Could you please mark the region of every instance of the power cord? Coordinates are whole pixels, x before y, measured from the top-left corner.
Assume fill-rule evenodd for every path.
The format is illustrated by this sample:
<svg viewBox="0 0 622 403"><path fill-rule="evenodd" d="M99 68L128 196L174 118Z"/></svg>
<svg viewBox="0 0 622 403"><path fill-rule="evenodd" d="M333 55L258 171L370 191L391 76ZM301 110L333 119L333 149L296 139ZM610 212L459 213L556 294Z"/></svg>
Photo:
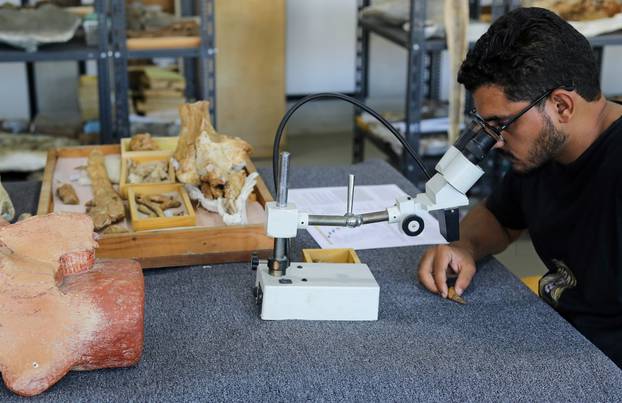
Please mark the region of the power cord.
<svg viewBox="0 0 622 403"><path fill-rule="evenodd" d="M273 175L275 190L278 194L278 176L277 172L278 162L278 158L281 140L286 124L295 111L308 102L320 99L327 99L334 98L343 100L354 105L370 114L392 133L400 142L406 151L410 154L426 176L428 180L432 177L430 175L412 147L396 129L385 119L375 111L356 99L340 93L325 92L325 93L312 94L301 99L289 109L282 119L278 127L275 137L273 149Z"/></svg>

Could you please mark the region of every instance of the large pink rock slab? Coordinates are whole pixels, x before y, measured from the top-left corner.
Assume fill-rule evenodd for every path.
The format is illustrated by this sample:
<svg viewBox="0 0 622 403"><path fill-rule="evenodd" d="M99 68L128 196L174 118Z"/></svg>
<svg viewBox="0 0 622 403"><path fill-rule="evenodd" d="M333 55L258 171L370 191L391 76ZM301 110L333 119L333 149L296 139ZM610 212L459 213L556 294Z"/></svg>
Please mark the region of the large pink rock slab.
<svg viewBox="0 0 622 403"><path fill-rule="evenodd" d="M94 256L96 245L91 218L81 214L51 214L46 216L36 216L12 225L0 226L0 371L7 387L15 393L26 396L40 394L60 379L70 370L89 370L103 368L132 366L139 361L142 353L144 337L144 280L140 265L132 260L95 260Z"/></svg>

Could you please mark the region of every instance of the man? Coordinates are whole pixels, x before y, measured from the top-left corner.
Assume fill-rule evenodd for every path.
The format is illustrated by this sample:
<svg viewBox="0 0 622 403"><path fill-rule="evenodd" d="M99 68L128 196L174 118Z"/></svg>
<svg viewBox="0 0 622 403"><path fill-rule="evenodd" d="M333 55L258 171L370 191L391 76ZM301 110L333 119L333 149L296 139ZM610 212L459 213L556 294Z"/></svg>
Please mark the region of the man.
<svg viewBox="0 0 622 403"><path fill-rule="evenodd" d="M494 146L513 164L502 183L486 201L473 208L462 221L459 241L428 249L419 263L418 276L421 283L431 291L447 297L447 273L457 273L455 289L459 295L468 287L476 271L475 262L485 256L501 252L525 230L529 232L535 248L549 271L539 282L540 296L622 368L622 213L622 106L606 100L601 93L598 68L588 41L567 23L550 11L536 8L520 8L500 17L477 42L461 66L458 79L473 94L476 110L471 115L486 131L499 133L501 140Z"/></svg>

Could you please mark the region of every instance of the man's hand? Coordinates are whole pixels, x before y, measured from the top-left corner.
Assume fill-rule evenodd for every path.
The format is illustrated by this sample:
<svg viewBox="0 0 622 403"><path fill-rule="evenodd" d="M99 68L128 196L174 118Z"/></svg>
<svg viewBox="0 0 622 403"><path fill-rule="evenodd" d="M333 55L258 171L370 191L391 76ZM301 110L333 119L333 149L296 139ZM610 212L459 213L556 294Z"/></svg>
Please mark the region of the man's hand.
<svg viewBox="0 0 622 403"><path fill-rule="evenodd" d="M455 290L458 295L462 295L464 291L469 285L476 271L475 259L472 253L466 248L453 243L448 245L438 245L428 249L424 254L420 261L418 268L418 279L426 288L432 292L440 294L443 298L447 298L448 289L447 284L447 274L454 271L458 276L455 285Z"/></svg>

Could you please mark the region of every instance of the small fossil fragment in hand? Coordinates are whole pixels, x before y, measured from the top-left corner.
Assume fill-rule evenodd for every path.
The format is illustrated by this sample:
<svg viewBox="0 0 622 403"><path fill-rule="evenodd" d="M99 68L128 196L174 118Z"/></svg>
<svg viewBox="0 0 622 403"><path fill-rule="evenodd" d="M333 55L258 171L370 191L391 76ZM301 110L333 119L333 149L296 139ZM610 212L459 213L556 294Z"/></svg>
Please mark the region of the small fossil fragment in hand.
<svg viewBox="0 0 622 403"><path fill-rule="evenodd" d="M466 304L466 302L461 296L457 294L454 287L449 287L448 292L447 298L452 301L456 302L460 304Z"/></svg>

